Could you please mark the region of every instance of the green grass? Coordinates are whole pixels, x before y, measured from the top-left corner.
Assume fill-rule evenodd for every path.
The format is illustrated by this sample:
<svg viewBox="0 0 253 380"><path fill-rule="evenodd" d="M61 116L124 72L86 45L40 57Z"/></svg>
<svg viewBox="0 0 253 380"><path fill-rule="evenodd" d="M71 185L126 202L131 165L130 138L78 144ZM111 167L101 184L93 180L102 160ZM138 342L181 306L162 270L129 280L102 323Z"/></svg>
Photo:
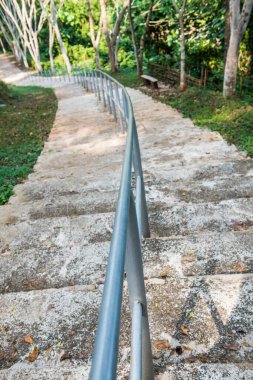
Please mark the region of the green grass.
<svg viewBox="0 0 253 380"><path fill-rule="evenodd" d="M109 73L109 74L126 87L134 88L139 86L142 82L142 80L140 80L137 78L137 74L135 69L125 69L115 73Z"/></svg>
<svg viewBox="0 0 253 380"><path fill-rule="evenodd" d="M249 156L253 157L253 98L246 96L243 98L237 98L225 100L220 92L192 87L183 93L176 92L162 96L156 96L157 99L179 110L184 116L192 119L195 125L206 127L213 131L218 131L229 143L234 144L241 150L244 150Z"/></svg>
<svg viewBox="0 0 253 380"><path fill-rule="evenodd" d="M207 127L213 131L218 131L229 143L234 144L241 150L245 151L247 155L253 157L253 97L248 95L227 100L224 99L221 92L200 88L190 87L183 93L176 90L166 93L161 96L155 92L151 94L155 99L172 106L181 112L183 116L191 118L196 126ZM118 72L113 76L122 84L129 87L137 87L140 83L137 79L135 70Z"/></svg>
<svg viewBox="0 0 253 380"><path fill-rule="evenodd" d="M37 87L17 87L13 86L7 87L0 81L0 100L5 106L0 106L0 200L0 204L6 203L13 192L13 187L24 179L31 171L41 151L53 124L57 108L57 101L53 90Z"/></svg>

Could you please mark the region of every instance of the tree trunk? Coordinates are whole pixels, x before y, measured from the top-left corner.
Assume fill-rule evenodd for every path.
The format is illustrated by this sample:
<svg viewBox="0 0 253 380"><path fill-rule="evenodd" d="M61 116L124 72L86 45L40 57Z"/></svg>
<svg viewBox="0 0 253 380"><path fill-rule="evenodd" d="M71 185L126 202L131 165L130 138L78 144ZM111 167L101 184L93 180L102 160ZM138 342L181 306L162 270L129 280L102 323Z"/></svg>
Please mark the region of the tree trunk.
<svg viewBox="0 0 253 380"><path fill-rule="evenodd" d="M226 98L235 96L236 90L237 71L238 67L239 45L240 45L238 33L234 33L230 35L230 40L229 47L227 53L225 69L224 76L223 92L223 96Z"/></svg>
<svg viewBox="0 0 253 380"><path fill-rule="evenodd" d="M71 65L62 39L58 24L57 20L56 11L54 0L51 0L51 4L52 20L53 21L52 25L54 29L56 37L58 41L63 59L65 63L67 70L68 74L72 73L71 72Z"/></svg>
<svg viewBox="0 0 253 380"><path fill-rule="evenodd" d="M108 49L109 58L111 70L112 74L113 73L117 71L117 65L115 59L115 50L117 39L119 35L120 31L120 26L122 21L124 17L125 12L129 4L129 0L124 0L121 11L118 15L110 38L110 33L108 29L107 23L107 19L106 8L105 0L100 0L101 14L101 18L103 29L103 31Z"/></svg>
<svg viewBox="0 0 253 380"><path fill-rule="evenodd" d="M186 81L186 74L185 70L186 62L185 41L184 30L184 26L183 17L180 16L180 27L181 31L180 42L180 51L181 49L180 58L180 89L181 91L185 91L187 86Z"/></svg>
<svg viewBox="0 0 253 380"><path fill-rule="evenodd" d="M5 29L3 24L2 23L0 19L0 29L5 40L7 44L11 50L14 55L15 55L15 54L14 50L13 45L8 35L8 34Z"/></svg>
<svg viewBox="0 0 253 380"><path fill-rule="evenodd" d="M226 0L226 4L225 19L225 25L224 42L224 66L226 62L227 51L229 46L230 34L230 8L229 4L230 0Z"/></svg>
<svg viewBox="0 0 253 380"><path fill-rule="evenodd" d="M134 26L132 16L132 9L131 4L132 6L132 0L130 0L129 3L129 8L128 12L130 27L132 39L134 51L135 58L136 62L137 74L138 78L140 78L142 74L142 71L140 65L138 53L137 43L136 36L134 30Z"/></svg>
<svg viewBox="0 0 253 380"><path fill-rule="evenodd" d="M105 36L106 42L108 49L109 58L111 71L113 73L117 72L116 71L115 57L111 41L107 24L107 18L106 9L105 0L100 0L101 12L101 16L103 28L103 31Z"/></svg>
<svg viewBox="0 0 253 380"><path fill-rule="evenodd" d="M137 75L139 79L140 79L143 73L143 59L145 48L145 40L151 17L152 13L154 0L150 0L149 7L146 20L143 31L141 36L139 50L139 54L138 52L137 39L134 30L134 25L132 15L132 0L130 0L129 3L128 9L129 11L128 16L129 14L129 19L132 38L136 63L137 71Z"/></svg>
<svg viewBox="0 0 253 380"><path fill-rule="evenodd" d="M53 52L52 49L53 51L54 39L54 32L53 28L51 24L49 24L49 52L50 62L50 66L52 74L54 74L55 73L54 64Z"/></svg>
<svg viewBox="0 0 253 380"><path fill-rule="evenodd" d="M184 23L184 14L187 1L188 0L183 0L183 3L181 9L179 7L176 1L177 0L173 0L173 5L179 16L180 32L180 90L184 92L187 86L186 81L186 70L185 72L186 64L186 57L185 44Z"/></svg>
<svg viewBox="0 0 253 380"><path fill-rule="evenodd" d="M4 44L1 38L0 39L0 44L2 48L3 53L6 54L7 52L5 48Z"/></svg>
<svg viewBox="0 0 253 380"><path fill-rule="evenodd" d="M90 36L91 40L95 53L95 57L96 65L99 70L101 69L99 51L99 46L101 34L102 20L102 15L100 18L99 27L96 38L95 36L95 32L94 19L91 7L90 0L86 0L86 2L88 10L89 17L90 31Z"/></svg>
<svg viewBox="0 0 253 380"><path fill-rule="evenodd" d="M240 44L248 24L252 9L253 5L253 0L245 0L241 12L241 4L240 0L230 0L229 4L230 22L230 35L229 44L228 48L224 73L223 90L223 96L226 98L235 96L236 91L236 84Z"/></svg>
<svg viewBox="0 0 253 380"><path fill-rule="evenodd" d="M99 50L97 46L95 48L94 46L95 54L95 60L97 68L99 71L101 68L100 59Z"/></svg>

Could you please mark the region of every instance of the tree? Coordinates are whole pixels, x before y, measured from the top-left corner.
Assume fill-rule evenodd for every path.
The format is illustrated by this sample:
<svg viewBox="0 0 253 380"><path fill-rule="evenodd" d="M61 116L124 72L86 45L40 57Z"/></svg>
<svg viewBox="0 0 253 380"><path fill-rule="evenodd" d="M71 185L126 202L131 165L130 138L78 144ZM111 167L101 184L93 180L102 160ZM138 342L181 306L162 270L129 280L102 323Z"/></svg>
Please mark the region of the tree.
<svg viewBox="0 0 253 380"><path fill-rule="evenodd" d="M55 34L58 41L62 56L68 73L70 74L71 72L71 66L67 53L66 49L64 45L60 31L57 20L57 13L56 9L55 2L54 0L50 0L50 7L51 13L50 15L48 11L45 6L45 4L41 1L43 0L39 0L42 10L46 15L48 22L51 26Z"/></svg>
<svg viewBox="0 0 253 380"><path fill-rule="evenodd" d="M89 17L90 31L90 36L91 40L95 53L95 59L97 67L99 70L101 68L100 64L99 49L99 45L101 34L102 20L102 16L100 16L100 19L98 28L97 35L95 35L95 25L94 18L91 7L90 0L86 0L86 2L88 10Z"/></svg>
<svg viewBox="0 0 253 380"><path fill-rule="evenodd" d="M0 14L2 17L3 22L11 36L13 41L13 49L18 60L22 60L25 67L28 67L27 56L27 50L28 50L34 62L37 69L41 72L42 68L40 57L40 52L38 39L38 35L42 28L45 21L45 16L43 12L38 12L36 4L36 0L22 0L18 2L17 0L0 0ZM49 2L46 0L44 6Z"/></svg>
<svg viewBox="0 0 253 380"><path fill-rule="evenodd" d="M171 0L173 1L173 5L177 12L179 16L180 32L180 90L183 91L185 90L187 86L186 81L186 75L185 66L186 60L185 41L184 20L184 14L187 1L188 0L183 0L183 3L181 9L179 7L176 1L177 0Z"/></svg>
<svg viewBox="0 0 253 380"><path fill-rule="evenodd" d="M124 0L122 7L120 12L119 12L113 27L113 30L110 32L108 25L107 19L106 0L100 0L101 13L101 17L103 29L103 31L108 49L110 65L112 73L117 71L117 66L115 58L116 54L115 55L115 50L117 46L117 39L119 35L120 31L120 27L129 4L129 0Z"/></svg>
<svg viewBox="0 0 253 380"><path fill-rule="evenodd" d="M137 73L138 78L140 78L143 73L143 58L144 54L145 46L146 35L148 30L151 17L153 8L153 5L154 1L150 0L149 4L149 8L146 16L146 20L144 25L139 44L139 48L137 38L135 32L133 19L132 14L132 0L130 0L128 9L129 9L128 13L132 39L134 49L135 59L136 59Z"/></svg>
<svg viewBox="0 0 253 380"><path fill-rule="evenodd" d="M253 5L253 0L245 0L241 12L240 0L230 0L230 36L226 59L225 69L224 73L223 90L223 96L226 98L235 96L236 90L236 85L238 66L238 61L240 44L248 24L252 9Z"/></svg>

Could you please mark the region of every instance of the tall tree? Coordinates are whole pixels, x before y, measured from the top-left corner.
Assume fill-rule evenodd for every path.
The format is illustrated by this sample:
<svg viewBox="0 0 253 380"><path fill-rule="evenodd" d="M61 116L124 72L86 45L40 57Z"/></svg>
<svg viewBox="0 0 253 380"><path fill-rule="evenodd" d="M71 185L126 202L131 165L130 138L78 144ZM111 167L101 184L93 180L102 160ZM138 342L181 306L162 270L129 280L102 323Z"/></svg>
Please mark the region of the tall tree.
<svg viewBox="0 0 253 380"><path fill-rule="evenodd" d="M129 20L132 38L137 69L137 75L139 79L143 73L143 59L145 48L145 43L147 32L148 30L151 17L153 8L154 0L150 0L148 12L146 14L146 19L142 32L139 44L139 47L135 31L135 27L132 15L132 0L130 0L128 10Z"/></svg>
<svg viewBox="0 0 253 380"><path fill-rule="evenodd" d="M119 12L113 27L112 31L110 31L108 26L107 17L106 0L100 0L101 13L101 17L102 21L103 31L108 49L110 63L111 71L116 73L117 69L117 65L115 59L115 51L118 35L119 37L121 23L123 21L126 10L127 9L129 4L129 0L124 0L122 7L120 12Z"/></svg>
<svg viewBox="0 0 253 380"><path fill-rule="evenodd" d="M48 22L51 26L52 27L58 41L62 56L68 73L70 74L71 72L71 66L67 52L63 42L62 38L58 24L57 17L57 13L56 9L55 2L54 0L50 0L50 8L51 12L49 13L45 5L42 1L43 0L39 0L42 10L46 15Z"/></svg>
<svg viewBox="0 0 253 380"><path fill-rule="evenodd" d="M181 8L179 8L179 6L176 1L177 0L171 0L173 1L173 5L179 16L180 34L180 90L183 91L185 90L187 86L186 79L186 73L185 69L186 65L186 56L185 43L184 16L187 0L183 0L183 2Z"/></svg>
<svg viewBox="0 0 253 380"><path fill-rule="evenodd" d="M224 73L223 90L223 96L226 98L235 96L236 90L236 85L238 66L238 61L240 44L248 24L252 9L253 5L253 0L245 0L241 11L240 0L230 0L230 36L226 59L225 69Z"/></svg>
<svg viewBox="0 0 253 380"><path fill-rule="evenodd" d="M90 36L91 40L95 53L95 59L97 68L99 69L101 68L100 64L99 47L100 40L101 34L102 21L102 17L100 16L99 26L98 27L97 34L96 36L95 27L95 23L93 13L91 7L90 0L86 0L86 4L87 4L89 18L90 30Z"/></svg>

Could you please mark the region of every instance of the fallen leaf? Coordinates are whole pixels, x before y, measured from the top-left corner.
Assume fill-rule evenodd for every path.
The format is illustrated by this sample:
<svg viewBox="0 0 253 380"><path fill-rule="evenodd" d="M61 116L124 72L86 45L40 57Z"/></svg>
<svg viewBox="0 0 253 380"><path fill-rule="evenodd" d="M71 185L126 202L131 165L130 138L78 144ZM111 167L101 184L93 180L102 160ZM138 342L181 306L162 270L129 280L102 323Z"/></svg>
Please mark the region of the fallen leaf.
<svg viewBox="0 0 253 380"><path fill-rule="evenodd" d="M188 336L190 331L188 327L184 325L183 324L180 328L181 332L185 335Z"/></svg>
<svg viewBox="0 0 253 380"><path fill-rule="evenodd" d="M158 341L154 343L154 348L158 350L166 350L170 348L170 344L168 340L161 340L163 341Z"/></svg>
<svg viewBox="0 0 253 380"><path fill-rule="evenodd" d="M225 343L223 344L223 348L230 350L236 351L240 349L240 344L236 342L232 342L230 343Z"/></svg>
<svg viewBox="0 0 253 380"><path fill-rule="evenodd" d="M34 347L33 351L25 358L30 362L33 362L37 359L39 352L37 347Z"/></svg>
<svg viewBox="0 0 253 380"><path fill-rule="evenodd" d="M16 361L18 353L16 349L12 349L14 350L11 350L8 360L12 362Z"/></svg>
<svg viewBox="0 0 253 380"><path fill-rule="evenodd" d="M34 340L32 336L24 336L23 338L22 336L22 341L25 343L29 344L33 344L34 342Z"/></svg>
<svg viewBox="0 0 253 380"><path fill-rule="evenodd" d="M71 357L72 357L70 353L64 353L62 356L61 354L60 361L68 360L66 359L71 359Z"/></svg>
<svg viewBox="0 0 253 380"><path fill-rule="evenodd" d="M0 351L0 361L4 359L5 356L3 351Z"/></svg>
<svg viewBox="0 0 253 380"><path fill-rule="evenodd" d="M181 261L182 263L183 264L194 261L195 259L195 257L193 256L186 256L184 257L183 257Z"/></svg>
<svg viewBox="0 0 253 380"><path fill-rule="evenodd" d="M158 303L155 303L155 308L158 309Z"/></svg>
<svg viewBox="0 0 253 380"><path fill-rule="evenodd" d="M198 357L198 358L202 363L206 363L207 361L207 356L204 354L200 354Z"/></svg>
<svg viewBox="0 0 253 380"><path fill-rule="evenodd" d="M245 272L245 266L241 263L239 262L234 265L234 270L237 272L242 273L240 272Z"/></svg>
<svg viewBox="0 0 253 380"><path fill-rule="evenodd" d="M45 357L49 357L50 356L52 351L54 350L52 349L54 348L50 347L45 351Z"/></svg>
<svg viewBox="0 0 253 380"><path fill-rule="evenodd" d="M183 351L183 350L181 346L177 346L175 349L175 350L178 355L182 355Z"/></svg>
<svg viewBox="0 0 253 380"><path fill-rule="evenodd" d="M158 360L162 358L163 354L161 353L155 353L152 355L154 360Z"/></svg>
<svg viewBox="0 0 253 380"><path fill-rule="evenodd" d="M49 304L47 308L48 311L55 308L55 305L53 304Z"/></svg>
<svg viewBox="0 0 253 380"><path fill-rule="evenodd" d="M192 350L193 349L185 345L183 345L183 351L187 351L191 352Z"/></svg>
<svg viewBox="0 0 253 380"><path fill-rule="evenodd" d="M196 361L196 357L194 355L190 355L187 359L186 357L186 362L189 363L194 363Z"/></svg>
<svg viewBox="0 0 253 380"><path fill-rule="evenodd" d="M63 342L59 341L55 344L55 348L59 348L62 344L62 343Z"/></svg>
<svg viewBox="0 0 253 380"><path fill-rule="evenodd" d="M192 249L187 253L190 255L194 255L196 253L196 249Z"/></svg>
<svg viewBox="0 0 253 380"><path fill-rule="evenodd" d="M10 309L11 313L13 313L15 309L14 310L14 306L10 306L12 307Z"/></svg>

